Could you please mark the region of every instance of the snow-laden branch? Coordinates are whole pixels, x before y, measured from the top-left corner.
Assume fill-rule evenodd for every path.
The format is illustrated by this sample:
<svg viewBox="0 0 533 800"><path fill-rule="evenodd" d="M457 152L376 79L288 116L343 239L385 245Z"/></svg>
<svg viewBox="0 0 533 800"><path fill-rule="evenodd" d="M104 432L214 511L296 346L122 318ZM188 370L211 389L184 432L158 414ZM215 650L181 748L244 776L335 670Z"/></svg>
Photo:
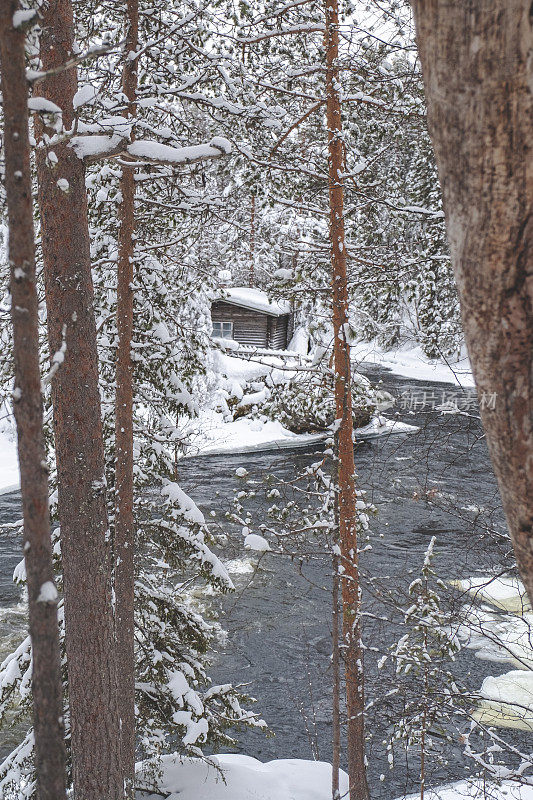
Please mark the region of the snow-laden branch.
<svg viewBox="0 0 533 800"><path fill-rule="evenodd" d="M277 38L281 36L289 35L304 34L316 32L325 32L325 25L311 23L307 25L300 25L288 28L282 28L269 31L251 38L244 38L238 37L234 40L242 45L248 45L260 42L272 38Z"/></svg>
<svg viewBox="0 0 533 800"><path fill-rule="evenodd" d="M179 148L170 146L151 140L137 140L133 142L116 133L98 135L82 135L73 137L69 146L73 148L79 158L89 164L108 158L120 156L127 158L132 164L147 162L171 166L192 164L200 161L218 158L229 155L233 149L230 141L222 137L215 137L207 144L192 145Z"/></svg>
<svg viewBox="0 0 533 800"><path fill-rule="evenodd" d="M71 59L55 67L45 71L27 69L26 74L27 80L34 86L49 77L56 75L73 68L89 60L117 51L117 47L107 44L100 46L93 46L86 51ZM120 42L118 48L124 43Z"/></svg>

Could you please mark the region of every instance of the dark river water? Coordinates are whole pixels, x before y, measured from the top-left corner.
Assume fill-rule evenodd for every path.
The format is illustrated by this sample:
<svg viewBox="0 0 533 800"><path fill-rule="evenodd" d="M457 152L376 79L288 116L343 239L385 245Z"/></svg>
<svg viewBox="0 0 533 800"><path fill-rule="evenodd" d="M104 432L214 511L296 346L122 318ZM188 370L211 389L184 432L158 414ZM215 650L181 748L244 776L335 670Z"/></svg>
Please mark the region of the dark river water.
<svg viewBox="0 0 533 800"><path fill-rule="evenodd" d="M386 413L418 427L418 433L394 435L358 444L355 454L360 485L378 510L370 525L370 549L361 556L365 601L364 641L367 647L367 697L372 705L367 716L369 777L374 797L394 797L417 786L417 759L397 761L395 770L389 770L384 743L390 737L395 710L385 702L383 680L375 661L402 633L392 621L398 617L386 598L402 594L420 568L431 537L436 536L435 567L444 582L510 566L503 517L480 423L469 394L453 386L414 381L375 371L369 377L383 379L384 387L398 398L397 410ZM267 553L256 568L257 558L244 550L241 529L225 521L224 513L242 483L235 475L236 468L244 466L257 486L269 474L289 481L302 468L317 460L318 447L303 450L201 457L181 462L180 483L200 506L216 530L228 536L223 551L238 591L220 601L227 640L215 655L211 671L214 682L244 684L246 692L257 699L256 709L267 722L273 735L252 731L242 733L237 749L265 761L275 758L331 758L331 566L328 559L317 552L300 569L287 557ZM0 590L2 651L20 635L21 614L13 610L21 596L10 580L19 556L17 538L6 535L0 542ZM452 668L460 683L475 692L487 674L499 674L513 667L479 660L471 650L462 650ZM429 784L438 784L465 776L465 763L458 741L446 746L445 760L430 759ZM0 496L1 522L16 519L20 512L17 494ZM248 505L254 525L265 521L267 502L260 488ZM468 413L443 415L433 407L443 402L453 393ZM453 592L445 602L453 602Z"/></svg>

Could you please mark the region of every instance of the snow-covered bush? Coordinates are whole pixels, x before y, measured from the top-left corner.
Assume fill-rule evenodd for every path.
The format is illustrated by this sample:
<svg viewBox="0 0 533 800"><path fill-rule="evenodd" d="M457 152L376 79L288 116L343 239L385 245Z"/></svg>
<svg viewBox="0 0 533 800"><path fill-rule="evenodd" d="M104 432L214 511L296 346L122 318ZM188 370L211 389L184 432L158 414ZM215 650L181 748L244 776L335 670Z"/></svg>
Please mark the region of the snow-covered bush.
<svg viewBox="0 0 533 800"><path fill-rule="evenodd" d="M296 433L323 431L332 425L336 419L333 376L329 374L317 373L301 373L288 384L274 387L269 400L262 406L262 413L280 422L283 426ZM369 381L362 376L354 374L352 381L352 398L354 427L362 427L368 424L377 409L376 397Z"/></svg>

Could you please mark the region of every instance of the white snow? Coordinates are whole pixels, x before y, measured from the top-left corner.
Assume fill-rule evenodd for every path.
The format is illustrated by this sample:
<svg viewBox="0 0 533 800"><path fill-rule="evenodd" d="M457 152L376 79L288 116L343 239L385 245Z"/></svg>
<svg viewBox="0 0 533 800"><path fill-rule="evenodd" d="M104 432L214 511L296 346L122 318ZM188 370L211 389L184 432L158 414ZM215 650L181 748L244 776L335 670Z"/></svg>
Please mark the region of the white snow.
<svg viewBox="0 0 533 800"><path fill-rule="evenodd" d="M425 794L426 800L485 800L489 799L494 800L533 800L533 786L521 785L508 781L503 781L498 785L478 779L468 781L464 780L453 784L445 785L435 788L426 788ZM405 800L419 800L420 792L406 797Z"/></svg>
<svg viewBox="0 0 533 800"><path fill-rule="evenodd" d="M411 346L407 348L389 351L384 350L374 343L359 342L352 345L351 354L355 362L378 365L390 369L393 374L413 379L454 384L466 388L471 388L475 385L469 361L466 355L457 360L450 359L448 363L443 360L431 360L423 352L420 346Z"/></svg>
<svg viewBox="0 0 533 800"><path fill-rule="evenodd" d="M232 151L232 145L230 141L223 137L217 136L212 138L209 144L210 146L218 149L227 154L230 154Z"/></svg>
<svg viewBox="0 0 533 800"><path fill-rule="evenodd" d="M76 109L86 104L93 102L96 97L97 97L98 91L97 87L91 84L86 84L81 87L78 90L75 94L73 100L73 107Z"/></svg>
<svg viewBox="0 0 533 800"><path fill-rule="evenodd" d="M97 157L113 151L116 148L124 141L124 137L118 134L110 134L108 135L82 135L73 137L70 142L69 145L80 159L91 157Z"/></svg>
<svg viewBox="0 0 533 800"><path fill-rule="evenodd" d="M142 763L137 764L137 784L144 789L137 792L137 800L159 800L162 794L173 800L331 800L331 765L325 762L294 759L282 759L263 763L254 758L239 754L221 754L205 760L194 758L181 758L176 755L163 756L161 763L162 773L155 788L148 778L143 778ZM477 779L472 779L432 788L426 788L426 800L485 800L489 797L493 800L533 800L533 786L506 781L496 784ZM348 775L341 769L340 774L340 797L348 798ZM418 800L420 792L402 798L402 800ZM157 794L149 789L156 789Z"/></svg>
<svg viewBox="0 0 533 800"><path fill-rule="evenodd" d="M533 732L533 671L515 670L496 677L490 676L484 679L481 689L483 700L479 707L474 713L474 718L485 724L524 730Z"/></svg>
<svg viewBox="0 0 533 800"><path fill-rule="evenodd" d="M459 589L504 610L521 613L531 610L524 586L519 579L511 576L477 576L466 579L454 581L453 585Z"/></svg>
<svg viewBox="0 0 533 800"><path fill-rule="evenodd" d="M153 333L164 345L171 341L171 337L167 325L163 321L159 321L153 325Z"/></svg>
<svg viewBox="0 0 533 800"><path fill-rule="evenodd" d="M164 756L162 760L162 776L158 783L157 790L179 800L331 800L331 765L324 762L292 759L282 759L264 763L245 755L233 754L222 754L209 758L210 763L204 760L174 756ZM341 797L348 791L348 779L346 773L341 770L340 781ZM148 791L138 793L138 800L154 800L157 796ZM142 783L141 772L139 764L138 782Z"/></svg>
<svg viewBox="0 0 533 800"><path fill-rule="evenodd" d="M292 269L278 268L280 269L275 270L272 277L282 280L290 280L294 277L294 273Z"/></svg>
<svg viewBox="0 0 533 800"><path fill-rule="evenodd" d="M303 447L319 443L329 436L330 432L296 434L284 427L280 422L259 414L254 419L244 416L232 421L223 411L205 407L198 420L191 420L188 432L191 436L191 444L187 455L209 455L221 453L244 453ZM258 361L235 357L219 351L212 351L213 368L223 377L240 407L262 402L267 398L263 390L244 395L243 386L269 375L276 384L289 380L297 374L291 370L282 371L283 361L274 355L261 357ZM366 426L355 431L356 439L376 438L384 435L415 432L419 428L379 415Z"/></svg>
<svg viewBox="0 0 533 800"><path fill-rule="evenodd" d="M36 601L38 603L55 603L58 599L58 595L56 587L52 581L48 581L41 585L39 594Z"/></svg>
<svg viewBox="0 0 533 800"><path fill-rule="evenodd" d="M201 525L205 524L204 516L192 499L185 493L177 483L169 482L162 488L162 494L168 497L170 501L176 504L179 508L185 519L193 523Z"/></svg>
<svg viewBox="0 0 533 800"><path fill-rule="evenodd" d="M62 114L62 109L51 101L39 96L28 98L28 107L30 111L46 113Z"/></svg>
<svg viewBox="0 0 533 800"><path fill-rule="evenodd" d="M288 350L303 355L307 355L309 346L309 335L307 331L303 326L300 326L295 328L294 332L288 347Z"/></svg>
<svg viewBox="0 0 533 800"><path fill-rule="evenodd" d="M138 140L128 145L127 150L130 155L138 158L174 164L187 164L205 159L216 158L231 153L231 145L229 141L216 136L207 144L193 145L179 148L168 146L152 140Z"/></svg>
<svg viewBox="0 0 533 800"><path fill-rule="evenodd" d="M522 584L517 578L505 576L494 577L486 576L476 576L472 578L452 582L454 586L480 600L484 605L465 606L465 621L457 632L464 646L474 650L479 658L498 663L511 663L518 668L498 676L488 676L483 682L480 692L481 701L473 714L474 718L487 725L533 731L533 615Z"/></svg>
<svg viewBox="0 0 533 800"><path fill-rule="evenodd" d="M245 538L244 543L244 547L248 550L252 550L258 552L265 552L271 549L269 544L267 540L263 537L259 535L255 534L248 534Z"/></svg>
<svg viewBox="0 0 533 800"><path fill-rule="evenodd" d="M375 438L392 433L396 434L403 433L414 433L420 429L416 426L410 425L397 420L391 420L380 415L372 418L369 424L354 431L355 439L370 439Z"/></svg>
<svg viewBox="0 0 533 800"><path fill-rule="evenodd" d="M201 413L199 421L192 420L193 432L197 425L198 430L192 440L188 456L215 454L257 452L304 447L322 442L331 434L326 432L297 434L290 431L279 422L265 418L251 419L247 417L242 417L234 421L226 421L222 413L209 409ZM380 417L374 419L366 426L355 431L355 439L371 439L386 435L415 432L419 428L397 421Z"/></svg>
<svg viewBox="0 0 533 800"><path fill-rule="evenodd" d="M0 494L4 494L16 490L20 487L20 479L16 439L16 432L14 424L10 424L9 421L4 421L0 429Z"/></svg>
<svg viewBox="0 0 533 800"><path fill-rule="evenodd" d="M27 23L36 18L38 13L36 9L30 9L26 10L18 10L14 12L13 17L13 27L17 28Z"/></svg>
<svg viewBox="0 0 533 800"><path fill-rule="evenodd" d="M302 447L319 442L326 438L326 434L321 433L313 434L296 434L283 427L279 422L266 419L251 419L244 417L232 422L226 422L222 413L211 410L206 410L201 414L198 436L194 439L189 455L205 455L223 453L238 453L273 450L296 447Z"/></svg>
<svg viewBox="0 0 533 800"><path fill-rule="evenodd" d="M249 287L234 287L230 288L225 288L218 299L230 304L237 305L251 310L255 310L276 317L290 313L291 309L290 303L286 301L270 301L266 292L261 290Z"/></svg>

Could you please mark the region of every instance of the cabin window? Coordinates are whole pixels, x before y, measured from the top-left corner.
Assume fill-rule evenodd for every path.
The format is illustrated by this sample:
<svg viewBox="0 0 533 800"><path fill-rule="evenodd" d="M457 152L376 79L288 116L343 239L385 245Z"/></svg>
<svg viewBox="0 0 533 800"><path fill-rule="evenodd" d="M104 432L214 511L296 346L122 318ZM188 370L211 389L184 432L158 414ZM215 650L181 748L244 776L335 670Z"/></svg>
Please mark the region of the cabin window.
<svg viewBox="0 0 533 800"><path fill-rule="evenodd" d="M212 323L213 329L213 336L217 338L224 338L233 339L233 323L229 321L216 321Z"/></svg>

